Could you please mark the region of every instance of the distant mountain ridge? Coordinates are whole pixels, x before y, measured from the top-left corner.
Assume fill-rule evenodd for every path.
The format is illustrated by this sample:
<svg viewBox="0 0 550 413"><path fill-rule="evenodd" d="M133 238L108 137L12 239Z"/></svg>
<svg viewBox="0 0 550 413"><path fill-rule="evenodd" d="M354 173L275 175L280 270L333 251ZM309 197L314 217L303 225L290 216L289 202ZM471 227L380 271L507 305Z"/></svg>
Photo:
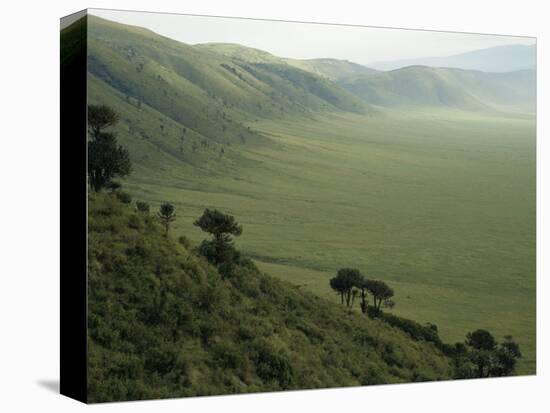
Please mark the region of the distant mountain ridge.
<svg viewBox="0 0 550 413"><path fill-rule="evenodd" d="M142 166L155 170L157 153L166 165L173 162L207 170L221 160L238 158L238 146L266 143L270 139L256 130L253 124L259 119L310 118L341 112L377 116L380 107L406 109L439 107L472 111L533 112L535 103L534 70L500 74L452 69L439 69L416 67L389 72L379 72L352 62L328 58L305 60L282 58L261 50L233 44L212 44L190 45L161 36L147 29L121 24L90 16L88 20L88 70L90 102L97 103L108 101L122 116L119 134L121 141L132 147L134 159Z"/></svg>
<svg viewBox="0 0 550 413"><path fill-rule="evenodd" d="M447 68L435 68L424 66L410 66L387 72L379 72L375 75L350 77L339 81L340 85L372 105L391 107L444 107L464 110L516 112L534 112L536 100L536 74L534 70L530 69L504 73L495 73Z"/></svg>
<svg viewBox="0 0 550 413"><path fill-rule="evenodd" d="M434 67L451 68L456 68L468 70L477 70L487 72L509 72L527 69L533 69L536 65L536 45L504 45L447 56L397 60L381 62L374 62L368 66L375 69L382 70L393 70L409 66L418 65Z"/></svg>

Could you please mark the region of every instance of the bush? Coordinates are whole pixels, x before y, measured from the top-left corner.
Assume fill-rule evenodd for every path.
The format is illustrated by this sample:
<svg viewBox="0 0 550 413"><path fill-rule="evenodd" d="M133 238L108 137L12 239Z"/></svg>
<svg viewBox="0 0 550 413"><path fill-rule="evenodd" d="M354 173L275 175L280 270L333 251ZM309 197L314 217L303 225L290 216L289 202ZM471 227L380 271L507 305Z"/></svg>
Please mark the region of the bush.
<svg viewBox="0 0 550 413"><path fill-rule="evenodd" d="M214 240L210 241L204 240L200 245L198 249L198 253L203 256L212 264L216 266L225 263L230 263L238 260L240 255L233 246L227 243L221 243Z"/></svg>
<svg viewBox="0 0 550 413"><path fill-rule="evenodd" d="M178 238L178 242L182 245L187 249L191 249L191 241L186 237L182 235Z"/></svg>
<svg viewBox="0 0 550 413"><path fill-rule="evenodd" d="M292 382L293 376L293 371L291 363L286 357L281 354L277 354L274 349L265 343L261 343L257 349L256 364L256 371L259 377L266 381L277 381L280 387L284 389L288 388Z"/></svg>
<svg viewBox="0 0 550 413"><path fill-rule="evenodd" d="M236 369L241 368L244 364L244 358L236 346L229 342L222 341L214 345L212 349L213 355L214 360L217 367L221 367L223 369Z"/></svg>
<svg viewBox="0 0 550 413"><path fill-rule="evenodd" d="M143 201L136 201L136 209L140 212L149 213L150 211L150 205L147 203Z"/></svg>
<svg viewBox="0 0 550 413"><path fill-rule="evenodd" d="M137 229L141 228L141 221L138 216L134 215L130 215L128 219L128 226L133 229Z"/></svg>
<svg viewBox="0 0 550 413"><path fill-rule="evenodd" d="M131 196L128 193L120 191L118 192L116 192L116 196L119 201L125 204L129 204L133 201L132 200Z"/></svg>
<svg viewBox="0 0 550 413"><path fill-rule="evenodd" d="M392 326L400 329L408 334L412 338L417 341L423 340L434 343L438 348L443 349L443 344L438 335L438 330L436 325L429 323L425 326L411 320L396 316L392 314L381 313L380 319Z"/></svg>
<svg viewBox="0 0 550 413"><path fill-rule="evenodd" d="M233 274L235 269L235 265L231 262L224 262L218 267L218 271L221 275L222 279L231 278Z"/></svg>

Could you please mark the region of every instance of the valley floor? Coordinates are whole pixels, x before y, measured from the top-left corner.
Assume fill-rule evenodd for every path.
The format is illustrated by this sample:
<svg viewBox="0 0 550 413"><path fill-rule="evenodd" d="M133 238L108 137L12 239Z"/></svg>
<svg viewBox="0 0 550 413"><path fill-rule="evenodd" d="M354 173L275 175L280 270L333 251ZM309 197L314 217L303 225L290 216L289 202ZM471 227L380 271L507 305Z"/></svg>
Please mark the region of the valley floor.
<svg viewBox="0 0 550 413"><path fill-rule="evenodd" d="M168 200L176 205L178 216L174 233L183 233L197 243L205 237L192 223L206 207L215 207L233 215L243 225L244 233L237 241L238 247L254 259L264 271L337 301L337 296L330 291L328 281L340 267L357 267L368 277L386 280L396 290L394 313L419 321L436 323L445 342L462 341L467 332L479 328L489 329L499 340L509 333L520 343L524 357L519 366L519 374L533 374L535 370L535 221L536 212L535 123L531 117L506 117L474 115L460 112L431 111L414 113L384 112L370 116L348 115L329 115L319 120L254 121L250 126L272 139L270 145L243 145L232 150L241 152L233 163L226 162L222 170L193 171L168 167L156 172L138 168L125 185L135 197L156 204Z"/></svg>

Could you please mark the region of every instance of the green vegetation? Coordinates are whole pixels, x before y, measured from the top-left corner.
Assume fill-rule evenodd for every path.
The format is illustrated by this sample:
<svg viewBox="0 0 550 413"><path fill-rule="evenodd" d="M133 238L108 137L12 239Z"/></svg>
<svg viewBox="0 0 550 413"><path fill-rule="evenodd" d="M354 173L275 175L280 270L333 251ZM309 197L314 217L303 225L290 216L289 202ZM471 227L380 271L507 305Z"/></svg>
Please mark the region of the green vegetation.
<svg viewBox="0 0 550 413"><path fill-rule="evenodd" d="M516 360L522 356L517 343L513 341L512 336L507 336L504 341L497 346L496 340L487 330L477 330L467 334L467 339L466 344L470 347L469 359L473 366L466 372L465 377L475 377L479 378L505 376L512 374L516 364ZM461 366L460 371L464 372L465 366Z"/></svg>
<svg viewBox="0 0 550 413"><path fill-rule="evenodd" d="M127 150L118 144L114 134L104 132L105 128L112 126L118 121L118 114L112 109L105 105L89 105L88 110L88 122L89 132L91 139L88 144L88 176L91 188L95 191L101 190L102 188L109 187L114 190L119 185L111 180L116 177L123 177L129 175L131 170L131 164L129 154Z"/></svg>
<svg viewBox="0 0 550 413"><path fill-rule="evenodd" d="M234 247L231 235L238 236L242 235L242 228L234 219L234 217L223 213L217 210L211 210L207 208L199 219L198 218L193 224L214 237L211 241L204 240L200 245L199 252L211 263L217 266L220 273L223 277L231 276L234 269L234 265L239 263L240 258L240 254Z"/></svg>
<svg viewBox="0 0 550 413"><path fill-rule="evenodd" d="M145 214L118 200L114 194L100 192L89 194L89 397L91 402L313 388L450 379L454 375L451 361L432 343L412 338L382 321L372 320L357 312L350 312L326 300L262 273L246 257L237 259L231 277L222 277L213 266L190 249L166 236L164 227L154 215Z"/></svg>
<svg viewBox="0 0 550 413"><path fill-rule="evenodd" d="M165 235L168 235L169 228L171 223L175 221L176 217L175 209L173 205L169 203L165 202L160 205L159 211L157 214L165 229Z"/></svg>
<svg viewBox="0 0 550 413"><path fill-rule="evenodd" d="M306 297L334 311L334 325L322 324L321 318L313 318L308 326L336 328L342 318L380 332L380 338L398 336L451 353L441 342L463 341L468 332L484 328L500 338L512 333L521 347L522 358L516 367L519 374L535 373L535 123L529 104L530 72L487 76L475 73L410 68L402 74L355 73L334 83L330 76L274 59L254 60L243 52L233 57L210 48L182 44L139 29L90 18L90 46L89 103L111 105L121 116L114 129L118 141L129 150L134 172L124 182L125 191L155 208L168 199L178 210L178 220L173 223L171 233L182 240L173 246L195 258L191 245L196 244L201 255L209 256L200 246L205 236L193 222L207 209L224 211L243 225L247 234L239 239L239 249L262 270L289 284L266 278L293 296ZM351 266L390 285L399 301L392 314L383 312L375 319L327 303L342 301L329 287L329 279L341 268ZM268 389L258 382L271 378L281 388L305 385L295 375L307 365L298 357L312 348L302 348L284 361L279 353L259 356L253 362L272 366L276 373L253 369L254 384L241 391ZM241 254L216 262L217 251L207 259L197 258L224 285L239 279ZM190 390L177 394L207 394L227 391L223 386L208 390L198 389L212 377L208 366L192 374L206 378ZM351 84L355 81L369 83L372 76L375 100ZM320 362L308 359L311 376L322 375ZM340 385L327 374L317 387ZM147 216L138 211L134 226L143 226ZM99 205L113 198L103 193L94 202ZM271 346L281 340L278 335L270 337ZM160 378L158 388L169 394ZM523 90L525 98L511 99ZM268 322L279 316L268 312ZM260 317L251 325L264 325ZM473 350L459 347L454 353Z"/></svg>
<svg viewBox="0 0 550 413"><path fill-rule="evenodd" d="M345 304L348 309L352 308L356 296L360 293L361 297L361 310L371 318L377 318L407 333L413 340L421 340L432 343L447 356L453 360L454 378L475 378L508 376L514 374L517 361L522 355L519 346L510 336L506 336L504 341L497 347L496 339L488 331L479 329L466 335L466 346L459 341L453 346L443 343L438 334L438 327L432 323L422 326L416 322L390 314L383 313L382 306L392 308L396 305L393 300L394 292L384 281L367 279L356 269L344 268L339 270L336 276L329 281L330 287L338 293L341 299L341 304ZM372 304L368 305L367 291L372 298Z"/></svg>
<svg viewBox="0 0 550 413"><path fill-rule="evenodd" d="M196 45L197 48L210 51L240 61L257 64L267 64L288 65L330 80L338 80L357 75L367 75L377 73L377 71L349 61L327 58L323 58L303 60L278 57L262 50L242 46L237 44L223 43L208 43Z"/></svg>

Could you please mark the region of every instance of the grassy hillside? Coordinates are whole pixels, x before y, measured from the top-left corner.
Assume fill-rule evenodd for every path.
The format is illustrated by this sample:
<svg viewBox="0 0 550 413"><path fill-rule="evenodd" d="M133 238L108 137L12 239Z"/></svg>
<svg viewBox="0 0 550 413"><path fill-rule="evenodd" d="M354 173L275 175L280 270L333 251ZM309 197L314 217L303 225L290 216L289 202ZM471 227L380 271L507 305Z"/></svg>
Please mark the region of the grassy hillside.
<svg viewBox="0 0 550 413"><path fill-rule="evenodd" d="M317 111L350 110L363 113L369 106L335 84L308 72L286 65L281 66L277 63L236 60L203 47L186 45L155 34L143 29L114 23L94 17L89 17L89 72L99 79L129 96L130 100L137 100L169 115L172 119L209 137L221 134L220 125L231 126L234 132L227 135L245 134L241 123L245 119L258 117L275 118L290 114L307 115Z"/></svg>
<svg viewBox="0 0 550 413"><path fill-rule="evenodd" d="M233 59L259 64L269 64L288 65L314 74L332 80L336 80L355 75L364 75L376 73L378 71L349 61L329 58L307 59L296 59L280 57L276 56L265 51L236 44L226 43L206 43L196 45L197 48L211 51Z"/></svg>
<svg viewBox="0 0 550 413"><path fill-rule="evenodd" d="M174 230L198 242L204 236L191 223L205 207L219 207L235 216L247 229L240 246L263 270L330 300L338 299L328 288L328 280L341 266L359 267L365 274L388 280L396 289L397 314L423 322L436 322L445 341L457 341L474 328L488 328L498 338L511 333L519 342L524 354L519 373L535 372L535 120L529 113L515 116L498 113L494 101L505 107L506 88L498 84L529 82L529 71L500 75L503 83L490 83L475 73L433 70L426 79L424 68L413 68L401 81L395 72L370 75L379 78L373 88L386 107L368 116L344 111L327 100L331 93L344 96L328 79L272 61L234 60L217 52L170 41L148 31L98 20L90 26L92 62L89 75L89 103L106 103L122 115L115 131L121 144L129 149L135 171L124 184L134 196L149 202L155 207L167 199L177 205L179 219ZM285 113L271 104L279 99ZM476 86L460 89L467 81ZM387 79L396 75L395 84Z"/></svg>
<svg viewBox="0 0 550 413"><path fill-rule="evenodd" d="M231 278L223 280L214 268L191 251L189 247L163 235L163 230L153 217L117 200L115 195L91 194L89 201L89 398L93 402L315 388L448 379L453 375L450 363L430 342L414 341L402 332L384 323L353 312L349 313L339 306L258 271L250 261L243 259Z"/></svg>
<svg viewBox="0 0 550 413"><path fill-rule="evenodd" d="M173 201L187 221L177 223L176 229L198 242L203 235L189 223L206 207L220 207L237 217L247 228L247 236L241 241L242 249L255 258L262 269L332 300L338 299L329 289L328 280L342 266L357 266L367 274L391 281L397 292L395 313L420 321L437 323L444 339L450 342L461 340L472 328L487 328L499 337L510 333L520 342L525 355L521 372L533 372L535 357L535 155L534 122L528 119L510 119L432 110L404 116L400 113L370 119L358 116L334 117L321 121L265 121L254 125L273 140L273 146L242 147L243 161L228 165L213 163L211 171L186 168L164 158L162 152L153 152L148 156L163 169L139 172L126 183L130 191L155 205L165 200Z"/></svg>
<svg viewBox="0 0 550 413"><path fill-rule="evenodd" d="M419 107L423 106L457 108L455 109L478 111L512 111L533 113L535 108L536 76L534 70L530 70L508 73L489 73L456 69L433 68L424 66L411 66L406 68L364 76L354 76L341 80L340 84L351 92L362 98L369 103L382 106L393 107Z"/></svg>

